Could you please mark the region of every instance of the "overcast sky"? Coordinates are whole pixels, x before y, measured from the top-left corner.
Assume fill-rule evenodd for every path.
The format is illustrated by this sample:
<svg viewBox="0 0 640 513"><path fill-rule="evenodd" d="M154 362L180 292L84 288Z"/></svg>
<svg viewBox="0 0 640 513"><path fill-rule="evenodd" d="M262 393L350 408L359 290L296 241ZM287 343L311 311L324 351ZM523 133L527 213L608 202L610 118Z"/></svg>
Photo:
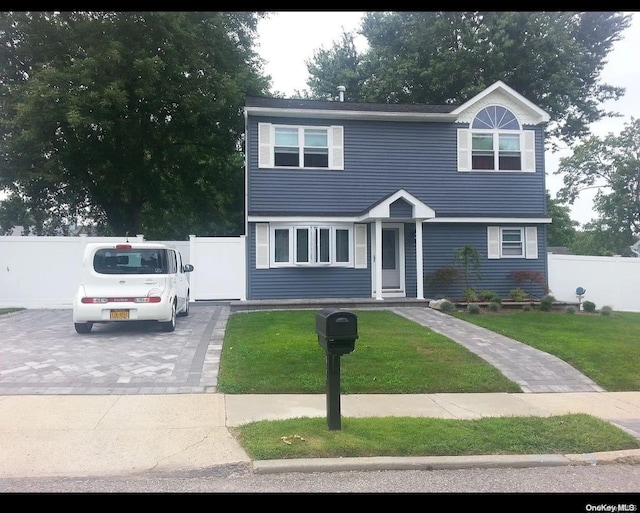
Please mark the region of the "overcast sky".
<svg viewBox="0 0 640 513"><path fill-rule="evenodd" d="M340 38L343 31L355 33L363 13L354 11L339 12L287 11L283 12L272 12L269 18L259 22L259 53L266 62L264 71L272 77L272 89L290 96L297 90L306 89L307 71L305 61L313 58L314 51L321 48L328 49ZM602 74L603 81L611 85L626 88L626 94L621 100L605 105L606 109L622 113L625 117L602 121L593 125L591 130L597 135L602 136L609 132L618 134L631 117L640 118L640 13L633 13L632 25L622 34L624 38L615 45ZM549 151L546 156L547 186L553 198L562 184L562 177L552 174L557 169L560 157L570 154L570 150L566 149L553 155ZM594 215L592 211L592 193L583 192L583 197L576 202L572 209L572 218L581 223L589 222ZM367 43L361 40L356 42L362 49Z"/></svg>

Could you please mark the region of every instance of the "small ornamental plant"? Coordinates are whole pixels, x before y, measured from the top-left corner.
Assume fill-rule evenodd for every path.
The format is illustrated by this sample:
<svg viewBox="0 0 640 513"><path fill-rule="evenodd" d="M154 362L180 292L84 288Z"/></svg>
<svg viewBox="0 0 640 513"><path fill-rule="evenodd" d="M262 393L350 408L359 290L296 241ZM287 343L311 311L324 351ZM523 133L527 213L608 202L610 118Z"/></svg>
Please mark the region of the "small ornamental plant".
<svg viewBox="0 0 640 513"><path fill-rule="evenodd" d="M556 300L553 295L547 295L541 300L540 305L540 309L543 311L551 311L552 307Z"/></svg>
<svg viewBox="0 0 640 513"><path fill-rule="evenodd" d="M594 302L590 301L585 301L582 303L582 307L585 312L591 313L595 312L596 308L596 306Z"/></svg>

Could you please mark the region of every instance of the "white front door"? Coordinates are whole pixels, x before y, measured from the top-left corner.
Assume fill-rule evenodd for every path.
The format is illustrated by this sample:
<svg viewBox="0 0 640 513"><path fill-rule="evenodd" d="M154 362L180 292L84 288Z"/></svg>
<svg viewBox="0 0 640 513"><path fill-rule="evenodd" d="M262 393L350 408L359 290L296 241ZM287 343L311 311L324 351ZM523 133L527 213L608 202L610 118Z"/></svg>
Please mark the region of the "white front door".
<svg viewBox="0 0 640 513"><path fill-rule="evenodd" d="M382 224L382 293L383 297L406 297L405 287L404 264L404 230L402 224L386 224ZM375 248L375 230L372 230L372 248ZM374 278L375 276L375 267L374 269ZM373 282L375 285L375 277Z"/></svg>

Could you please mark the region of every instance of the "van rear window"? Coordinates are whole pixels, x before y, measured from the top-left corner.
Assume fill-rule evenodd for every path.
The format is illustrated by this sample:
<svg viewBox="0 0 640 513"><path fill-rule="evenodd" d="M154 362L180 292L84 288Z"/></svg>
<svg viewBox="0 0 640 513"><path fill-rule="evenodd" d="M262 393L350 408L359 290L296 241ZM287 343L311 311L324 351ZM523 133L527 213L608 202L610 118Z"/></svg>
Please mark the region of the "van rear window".
<svg viewBox="0 0 640 513"><path fill-rule="evenodd" d="M94 256L93 263L94 270L98 273L103 274L166 274L171 272L171 268L176 266L170 264L170 256L168 251L164 249L121 249L107 248L97 250Z"/></svg>

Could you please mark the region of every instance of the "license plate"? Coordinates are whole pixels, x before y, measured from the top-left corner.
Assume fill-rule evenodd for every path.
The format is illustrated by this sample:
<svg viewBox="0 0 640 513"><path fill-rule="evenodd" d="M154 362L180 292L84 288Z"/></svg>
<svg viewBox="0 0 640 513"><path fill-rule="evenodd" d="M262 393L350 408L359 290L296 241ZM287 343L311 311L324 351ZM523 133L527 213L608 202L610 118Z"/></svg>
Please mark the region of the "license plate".
<svg viewBox="0 0 640 513"><path fill-rule="evenodd" d="M124 320L129 319L129 310L111 310L110 313L110 319L113 320Z"/></svg>

